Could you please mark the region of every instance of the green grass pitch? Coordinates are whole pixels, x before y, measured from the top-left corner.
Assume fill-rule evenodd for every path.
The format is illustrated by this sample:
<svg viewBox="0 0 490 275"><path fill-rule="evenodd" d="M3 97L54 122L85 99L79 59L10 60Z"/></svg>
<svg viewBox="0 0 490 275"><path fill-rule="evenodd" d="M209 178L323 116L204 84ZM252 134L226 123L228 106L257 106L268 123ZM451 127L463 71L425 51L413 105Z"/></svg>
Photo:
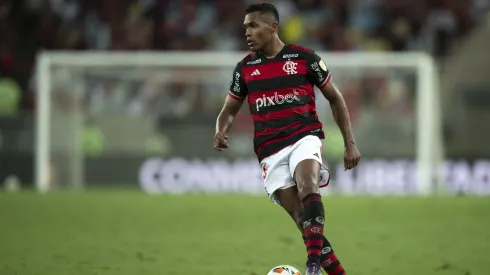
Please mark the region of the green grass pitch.
<svg viewBox="0 0 490 275"><path fill-rule="evenodd" d="M287 214L263 196L219 195L149 196L137 191L99 191L95 192L40 195L32 193L0 194L0 274L5 275L151 275L224 274L265 275L270 268L279 264L295 265L303 272L306 252L300 236ZM326 233L349 275L490 275L490 199L461 197L449 198L370 198L324 197L327 216Z"/></svg>

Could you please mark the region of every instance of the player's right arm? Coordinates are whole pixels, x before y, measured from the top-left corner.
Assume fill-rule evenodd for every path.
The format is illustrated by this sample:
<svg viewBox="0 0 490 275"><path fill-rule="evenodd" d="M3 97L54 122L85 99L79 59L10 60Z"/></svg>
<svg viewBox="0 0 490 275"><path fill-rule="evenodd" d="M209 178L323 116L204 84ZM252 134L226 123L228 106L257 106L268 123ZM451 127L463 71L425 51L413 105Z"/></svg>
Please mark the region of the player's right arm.
<svg viewBox="0 0 490 275"><path fill-rule="evenodd" d="M232 124L242 105L247 95L247 88L243 79L241 61L235 68L230 85L230 87L223 106L218 116L216 123L216 131L215 135L213 139L213 145L216 150L222 151L228 147L228 133L231 128Z"/></svg>

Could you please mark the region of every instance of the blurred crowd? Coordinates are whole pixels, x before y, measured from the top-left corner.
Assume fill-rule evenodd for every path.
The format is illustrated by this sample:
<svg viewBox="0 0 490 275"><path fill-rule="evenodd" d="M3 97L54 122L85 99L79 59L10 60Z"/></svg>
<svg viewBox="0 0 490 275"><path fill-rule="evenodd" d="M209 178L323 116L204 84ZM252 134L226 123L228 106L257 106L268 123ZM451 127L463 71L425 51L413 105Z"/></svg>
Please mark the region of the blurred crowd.
<svg viewBox="0 0 490 275"><path fill-rule="evenodd" d="M34 70L37 52L41 50L155 50L159 51L180 50L246 50L243 35L242 19L244 9L247 5L259 1L245 0L0 0L0 89L4 95L1 100L2 112L14 111L4 106L17 106L24 110L32 110L35 98L35 79ZM281 17L281 36L286 43L297 43L322 51L396 51L425 50L442 59L450 51L452 43L470 32L483 16L490 2L486 0L278 0L272 1L277 7ZM18 92L7 93L14 90Z"/></svg>

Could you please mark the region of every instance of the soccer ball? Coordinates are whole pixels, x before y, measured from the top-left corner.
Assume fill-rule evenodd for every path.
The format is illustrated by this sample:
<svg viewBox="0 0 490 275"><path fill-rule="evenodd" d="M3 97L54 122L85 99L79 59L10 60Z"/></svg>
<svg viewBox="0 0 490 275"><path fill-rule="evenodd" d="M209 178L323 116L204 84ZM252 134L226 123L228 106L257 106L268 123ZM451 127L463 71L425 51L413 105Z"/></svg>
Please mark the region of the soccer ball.
<svg viewBox="0 0 490 275"><path fill-rule="evenodd" d="M301 274L295 267L288 265L280 265L273 268L269 271L267 275L301 275Z"/></svg>

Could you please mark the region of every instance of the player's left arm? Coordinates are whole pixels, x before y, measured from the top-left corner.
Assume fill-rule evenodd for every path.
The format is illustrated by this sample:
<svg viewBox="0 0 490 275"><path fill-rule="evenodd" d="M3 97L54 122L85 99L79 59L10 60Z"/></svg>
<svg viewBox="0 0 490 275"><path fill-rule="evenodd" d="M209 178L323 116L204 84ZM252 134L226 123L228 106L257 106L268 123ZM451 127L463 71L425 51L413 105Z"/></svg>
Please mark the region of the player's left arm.
<svg viewBox="0 0 490 275"><path fill-rule="evenodd" d="M346 170L354 168L358 163L360 159L360 153L356 145L352 129L348 111L344 98L334 83L332 77L323 60L319 56L314 53L310 53L308 65L308 76L313 84L318 87L326 99L329 101L333 116L343 136L345 149L344 164Z"/></svg>
<svg viewBox="0 0 490 275"><path fill-rule="evenodd" d="M344 138L344 145L347 149L347 147L356 145L352 131L351 126L349 114L346 105L345 101L342 95L338 89L335 85L331 79L330 82L324 86L320 89L325 98L329 101L333 116L337 124L341 131Z"/></svg>

